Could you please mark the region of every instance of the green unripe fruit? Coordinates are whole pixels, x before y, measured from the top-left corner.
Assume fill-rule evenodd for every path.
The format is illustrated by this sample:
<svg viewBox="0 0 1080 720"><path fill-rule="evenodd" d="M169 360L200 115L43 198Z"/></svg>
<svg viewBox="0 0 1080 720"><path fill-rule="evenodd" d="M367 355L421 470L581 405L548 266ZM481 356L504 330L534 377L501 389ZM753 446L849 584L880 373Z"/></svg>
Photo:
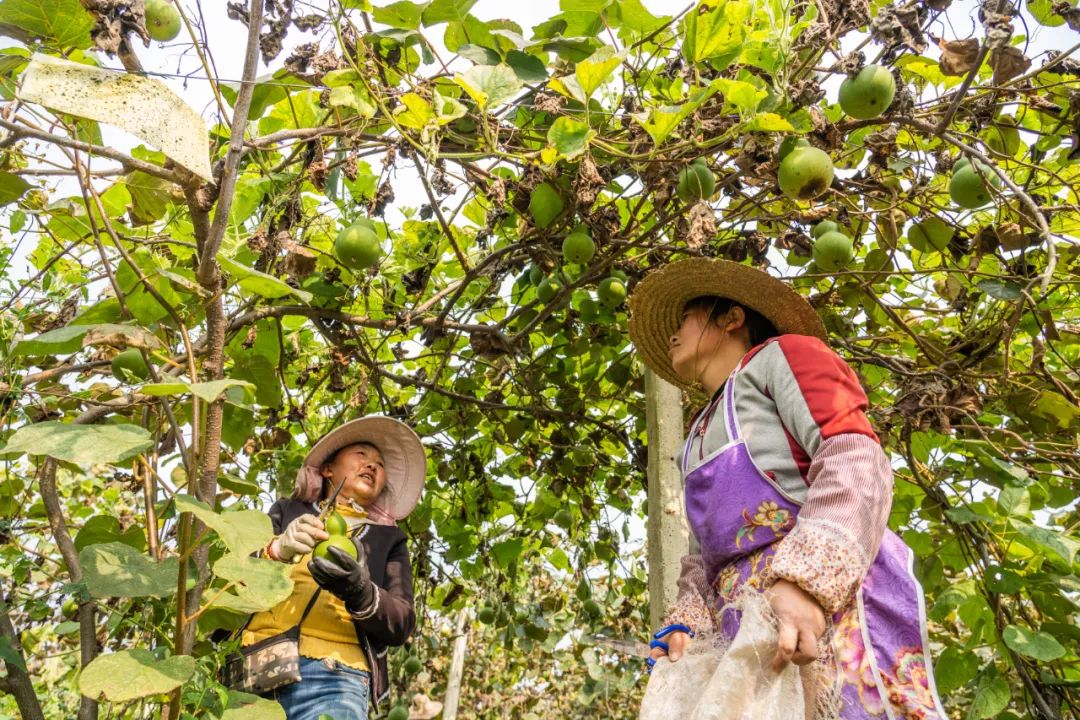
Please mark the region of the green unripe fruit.
<svg viewBox="0 0 1080 720"><path fill-rule="evenodd" d="M809 200L825 192L832 182L834 169L832 162L827 153L817 148L808 146L795 148L781 161L778 174L778 180L781 191L791 199Z"/></svg>
<svg viewBox="0 0 1080 720"><path fill-rule="evenodd" d="M111 372L116 379L121 382L129 382L146 380L149 375L149 369L143 358L140 349L130 348L117 354L111 361Z"/></svg>
<svg viewBox="0 0 1080 720"><path fill-rule="evenodd" d="M313 556L317 558L324 558L334 562L333 558L328 552L330 547L338 547L355 560L358 556L356 548L352 540L347 535L331 535L328 539L321 542L314 548Z"/></svg>
<svg viewBox="0 0 1080 720"><path fill-rule="evenodd" d="M999 181L989 168L980 163L977 170L975 165L970 165L962 168L953 174L949 187L950 196L954 203L964 208L975 209L983 206L990 202L992 198L987 181L989 179L989 185L996 186ZM979 171L983 172L981 177Z"/></svg>
<svg viewBox="0 0 1080 720"><path fill-rule="evenodd" d="M423 664L420 659L415 656L409 656L403 664L403 669L407 675L415 675L423 670Z"/></svg>
<svg viewBox="0 0 1080 720"><path fill-rule="evenodd" d="M542 229L551 224L562 212L565 206L565 202L557 190L550 183L541 183L532 192L529 203L529 211L533 218L536 227Z"/></svg>
<svg viewBox="0 0 1080 720"><path fill-rule="evenodd" d="M583 264L591 260L595 253L595 244L589 235L583 231L575 231L566 237L562 244L562 251L564 259L567 263L576 264Z"/></svg>
<svg viewBox="0 0 1080 720"><path fill-rule="evenodd" d="M853 242L851 238L840 232L832 231L823 234L815 240L812 251L814 260L819 268L828 272L838 271L850 263L854 255Z"/></svg>
<svg viewBox="0 0 1080 720"><path fill-rule="evenodd" d="M909 242L913 248L922 252L927 252L931 250L944 251L950 244L954 231L947 223L937 217L930 217L917 222L908 230L907 237Z"/></svg>
<svg viewBox="0 0 1080 720"><path fill-rule="evenodd" d="M529 281L535 286L539 285L544 278L544 273L541 267L535 264L531 264L528 270Z"/></svg>
<svg viewBox="0 0 1080 720"><path fill-rule="evenodd" d="M971 167L971 162L970 158L964 157L956 161L952 169L954 174L962 169Z"/></svg>
<svg viewBox="0 0 1080 720"><path fill-rule="evenodd" d="M537 287L536 296L541 302L546 304L552 301L562 288L562 283L554 276L546 276Z"/></svg>
<svg viewBox="0 0 1080 720"><path fill-rule="evenodd" d="M843 111L852 118L861 119L871 119L879 116L888 108L894 99L896 88L895 78L887 68L879 65L866 65L853 77L848 77L842 82L839 92L839 103Z"/></svg>
<svg viewBox="0 0 1080 720"><path fill-rule="evenodd" d="M815 225L811 232L811 236L816 239L826 232L838 232L840 228L836 222L831 220L823 220Z"/></svg>
<svg viewBox="0 0 1080 720"><path fill-rule="evenodd" d="M563 528L569 528L573 521L573 515L568 509L559 509L552 518L555 524Z"/></svg>
<svg viewBox="0 0 1080 720"><path fill-rule="evenodd" d="M477 618L482 624L489 625L493 623L496 619L496 613L493 608L486 606L478 610Z"/></svg>
<svg viewBox="0 0 1080 720"><path fill-rule="evenodd" d="M1016 126L1016 120L1011 116L1002 116L984 132L985 140L988 147L997 153L1011 157L1015 156L1020 147L1021 141L1020 134Z"/></svg>
<svg viewBox="0 0 1080 720"><path fill-rule="evenodd" d="M347 535L349 529L347 521L340 513L333 512L324 520L324 528L328 534L332 536L337 535Z"/></svg>
<svg viewBox="0 0 1080 720"><path fill-rule="evenodd" d="M357 221L339 232L333 246L333 253L336 259L343 265L352 270L363 270L372 266L381 258L382 250L378 237L371 225L370 221Z"/></svg>
<svg viewBox="0 0 1080 720"><path fill-rule="evenodd" d="M602 281L598 287L598 297L601 303L606 307L610 309L614 309L623 303L627 294L626 286L623 281L615 277L609 277Z"/></svg>
<svg viewBox="0 0 1080 720"><path fill-rule="evenodd" d="M681 170L678 175L677 182L677 195L685 204L691 204L710 197L715 190L716 181L712 172L707 166L704 160L699 158Z"/></svg>
<svg viewBox="0 0 1080 720"><path fill-rule="evenodd" d="M180 31L182 22L180 14L174 5L166 0L145 0L145 23L147 31L151 38L160 42L170 41L176 38Z"/></svg>
<svg viewBox="0 0 1080 720"><path fill-rule="evenodd" d="M810 147L809 143L805 138L798 136L788 136L781 141L778 150L778 160L782 161L793 150L799 147Z"/></svg>
<svg viewBox="0 0 1080 720"><path fill-rule="evenodd" d="M387 720L409 720L409 709L404 705L398 705L391 709L387 716Z"/></svg>

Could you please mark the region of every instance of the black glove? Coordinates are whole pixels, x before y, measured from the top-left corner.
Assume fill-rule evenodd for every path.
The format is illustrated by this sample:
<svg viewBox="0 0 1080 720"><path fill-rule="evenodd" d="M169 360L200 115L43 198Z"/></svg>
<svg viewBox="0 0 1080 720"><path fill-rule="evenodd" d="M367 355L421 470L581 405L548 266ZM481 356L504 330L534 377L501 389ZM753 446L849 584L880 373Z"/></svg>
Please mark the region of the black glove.
<svg viewBox="0 0 1080 720"><path fill-rule="evenodd" d="M327 553L330 558L314 558L309 562L308 569L319 586L341 599L349 612L356 613L368 610L375 601L375 589L370 577L365 550L358 539L354 539L354 545L357 549L358 558L354 559L338 547L330 546Z"/></svg>

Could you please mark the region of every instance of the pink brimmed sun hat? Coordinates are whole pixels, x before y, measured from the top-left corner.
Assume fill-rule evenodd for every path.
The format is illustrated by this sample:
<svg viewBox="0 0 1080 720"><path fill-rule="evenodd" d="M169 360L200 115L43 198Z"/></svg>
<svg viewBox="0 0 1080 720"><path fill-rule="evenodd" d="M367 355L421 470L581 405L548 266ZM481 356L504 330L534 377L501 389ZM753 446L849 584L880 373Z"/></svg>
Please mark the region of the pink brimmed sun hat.
<svg viewBox="0 0 1080 720"><path fill-rule="evenodd" d="M426 476L426 454L419 437L408 425L390 417L370 415L344 423L319 439L307 454L297 475L295 498L305 502L317 502L322 492L324 479L320 468L342 448L359 443L369 443L379 450L383 458L387 478L386 487L370 509L374 516L384 515L396 522L407 517L420 500Z"/></svg>

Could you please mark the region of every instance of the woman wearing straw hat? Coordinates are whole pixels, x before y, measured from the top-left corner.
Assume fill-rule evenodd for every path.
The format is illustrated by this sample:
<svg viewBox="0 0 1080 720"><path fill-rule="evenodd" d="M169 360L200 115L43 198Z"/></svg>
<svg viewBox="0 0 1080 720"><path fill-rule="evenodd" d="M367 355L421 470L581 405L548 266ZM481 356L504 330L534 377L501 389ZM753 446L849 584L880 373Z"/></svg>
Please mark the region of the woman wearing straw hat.
<svg viewBox="0 0 1080 720"><path fill-rule="evenodd" d="M711 399L692 422L682 457L686 511L692 532L691 553L683 558L678 598L653 640L650 667L662 656L677 662L698 633L731 640L739 626L739 612L727 606L746 588L765 593L778 620L779 639L772 665L813 664L836 682L820 682L817 703L826 715L842 718L946 718L937 695L929 657L923 591L912 573L912 552L887 526L892 494L892 467L866 417L867 399L853 371L825 344L826 332L814 309L788 285L757 269L727 261L696 258L672 263L644 278L630 299L630 335L644 362L661 377L685 389L704 391Z"/></svg>
<svg viewBox="0 0 1080 720"><path fill-rule="evenodd" d="M368 416L341 425L316 442L303 462L292 498L278 500L269 511L276 535L264 550L265 557L293 564L293 595L269 611L255 614L242 633L242 645L249 648L299 626L299 680L274 689L267 694L282 705L289 720L314 720L324 715L340 720L360 720L368 717L369 704L378 704L388 695L387 647L404 644L415 626L411 569L405 534L396 524L413 510L420 497L426 473L426 458L420 439L407 425L388 417ZM328 538L317 504L335 498L334 510L346 519L357 557L331 545L326 557L310 558L317 543Z"/></svg>

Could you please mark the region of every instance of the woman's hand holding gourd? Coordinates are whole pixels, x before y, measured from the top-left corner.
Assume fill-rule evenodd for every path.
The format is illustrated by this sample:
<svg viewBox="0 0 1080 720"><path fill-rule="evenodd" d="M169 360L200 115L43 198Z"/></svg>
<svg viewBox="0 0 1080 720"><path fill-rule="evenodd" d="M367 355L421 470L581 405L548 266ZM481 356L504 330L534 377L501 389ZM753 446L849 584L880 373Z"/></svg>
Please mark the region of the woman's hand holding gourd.
<svg viewBox="0 0 1080 720"><path fill-rule="evenodd" d="M789 661L799 665L805 665L816 660L819 655L818 641L827 629L824 609L811 595L794 583L786 580L778 580L766 593L773 611L778 619L779 635L777 652L773 660L773 669L779 673Z"/></svg>
<svg viewBox="0 0 1080 720"><path fill-rule="evenodd" d="M353 539L357 552L357 559L354 559L338 547L330 546L327 550L328 558L317 557L310 561L308 567L312 576L321 587L344 601L347 610L354 613L366 611L374 601L375 589L371 580L364 548L358 539Z"/></svg>
<svg viewBox="0 0 1080 720"><path fill-rule="evenodd" d="M318 543L329 537L321 520L315 514L304 514L289 523L282 535L276 539L272 545L272 554L284 562L291 562L294 558L311 552Z"/></svg>

